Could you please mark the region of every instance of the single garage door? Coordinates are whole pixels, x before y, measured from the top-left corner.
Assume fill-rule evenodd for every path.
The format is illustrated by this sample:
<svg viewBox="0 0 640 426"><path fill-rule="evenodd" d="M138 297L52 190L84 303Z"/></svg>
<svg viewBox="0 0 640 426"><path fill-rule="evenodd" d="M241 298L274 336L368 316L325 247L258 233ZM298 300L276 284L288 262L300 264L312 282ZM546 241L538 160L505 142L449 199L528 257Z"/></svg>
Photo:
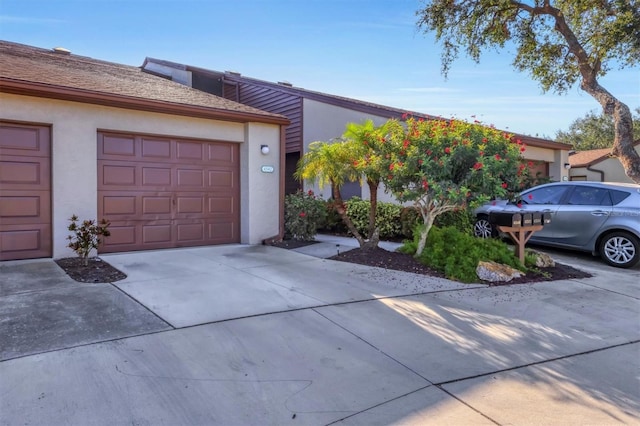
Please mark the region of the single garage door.
<svg viewBox="0 0 640 426"><path fill-rule="evenodd" d="M99 252L113 252L232 243L239 243L239 144L220 142L193 140L100 132L98 136L98 218L110 220L111 236L107 237Z"/></svg>
<svg viewBox="0 0 640 426"><path fill-rule="evenodd" d="M34 126L0 122L0 260L8 260L52 257L50 159L51 155L50 130L47 126Z"/></svg>

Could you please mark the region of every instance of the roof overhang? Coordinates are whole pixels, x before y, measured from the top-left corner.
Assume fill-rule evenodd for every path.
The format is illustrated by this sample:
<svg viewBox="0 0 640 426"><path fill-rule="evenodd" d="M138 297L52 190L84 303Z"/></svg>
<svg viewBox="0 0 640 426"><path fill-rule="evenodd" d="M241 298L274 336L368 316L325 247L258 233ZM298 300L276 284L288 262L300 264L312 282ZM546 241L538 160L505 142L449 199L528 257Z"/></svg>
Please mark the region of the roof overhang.
<svg viewBox="0 0 640 426"><path fill-rule="evenodd" d="M54 99L77 102L120 108L208 119L237 122L257 122L270 124L287 125L291 122L284 116L271 116L219 109L195 105L177 103L111 94L67 87L0 77L0 92L28 96Z"/></svg>

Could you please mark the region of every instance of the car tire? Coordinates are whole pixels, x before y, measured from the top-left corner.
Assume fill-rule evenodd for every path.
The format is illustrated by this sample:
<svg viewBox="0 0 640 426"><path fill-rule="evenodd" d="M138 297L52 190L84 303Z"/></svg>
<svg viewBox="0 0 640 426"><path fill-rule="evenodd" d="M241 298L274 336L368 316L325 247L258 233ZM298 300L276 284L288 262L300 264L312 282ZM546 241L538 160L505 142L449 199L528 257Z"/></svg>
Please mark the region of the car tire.
<svg viewBox="0 0 640 426"><path fill-rule="evenodd" d="M616 231L603 237L599 246L599 252L602 259L608 264L615 267L625 268L629 268L635 265L640 259L640 243L637 237L627 232L621 231Z"/></svg>
<svg viewBox="0 0 640 426"><path fill-rule="evenodd" d="M473 232L476 237L483 238L495 238L498 234L495 229L493 225L489 221L489 217L486 215L478 215L475 222L473 226Z"/></svg>

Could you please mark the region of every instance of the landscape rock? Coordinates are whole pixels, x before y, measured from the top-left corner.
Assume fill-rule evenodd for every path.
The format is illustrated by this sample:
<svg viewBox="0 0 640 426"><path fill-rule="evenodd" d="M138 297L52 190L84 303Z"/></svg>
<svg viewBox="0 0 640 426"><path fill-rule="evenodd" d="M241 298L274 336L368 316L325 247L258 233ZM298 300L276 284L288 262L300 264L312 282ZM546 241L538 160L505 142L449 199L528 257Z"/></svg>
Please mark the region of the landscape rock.
<svg viewBox="0 0 640 426"><path fill-rule="evenodd" d="M515 278L518 278L524 275L522 272L509 266L490 261L480 261L476 269L476 273L481 280L492 282L508 282Z"/></svg>
<svg viewBox="0 0 640 426"><path fill-rule="evenodd" d="M548 254L541 252L533 250L528 250L530 254L532 254L536 256L536 266L540 268L544 268L555 267L555 261Z"/></svg>

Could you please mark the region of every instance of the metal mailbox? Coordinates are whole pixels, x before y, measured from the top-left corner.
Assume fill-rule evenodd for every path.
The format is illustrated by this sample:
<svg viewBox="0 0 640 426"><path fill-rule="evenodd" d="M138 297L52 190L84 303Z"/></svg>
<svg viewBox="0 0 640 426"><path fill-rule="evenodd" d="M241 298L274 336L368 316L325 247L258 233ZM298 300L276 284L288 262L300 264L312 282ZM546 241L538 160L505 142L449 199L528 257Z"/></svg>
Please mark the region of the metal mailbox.
<svg viewBox="0 0 640 426"><path fill-rule="evenodd" d="M538 212L533 212L532 214L531 212L532 220L532 225L542 225L543 223L542 213Z"/></svg>
<svg viewBox="0 0 640 426"><path fill-rule="evenodd" d="M516 227L520 227L522 223L522 216L520 213L506 212L490 212L489 217L489 221L492 225L501 226Z"/></svg>
<svg viewBox="0 0 640 426"><path fill-rule="evenodd" d="M524 213L520 216L522 216L522 220L521 224L523 227L526 226L532 226L533 224L533 217L532 213Z"/></svg>

